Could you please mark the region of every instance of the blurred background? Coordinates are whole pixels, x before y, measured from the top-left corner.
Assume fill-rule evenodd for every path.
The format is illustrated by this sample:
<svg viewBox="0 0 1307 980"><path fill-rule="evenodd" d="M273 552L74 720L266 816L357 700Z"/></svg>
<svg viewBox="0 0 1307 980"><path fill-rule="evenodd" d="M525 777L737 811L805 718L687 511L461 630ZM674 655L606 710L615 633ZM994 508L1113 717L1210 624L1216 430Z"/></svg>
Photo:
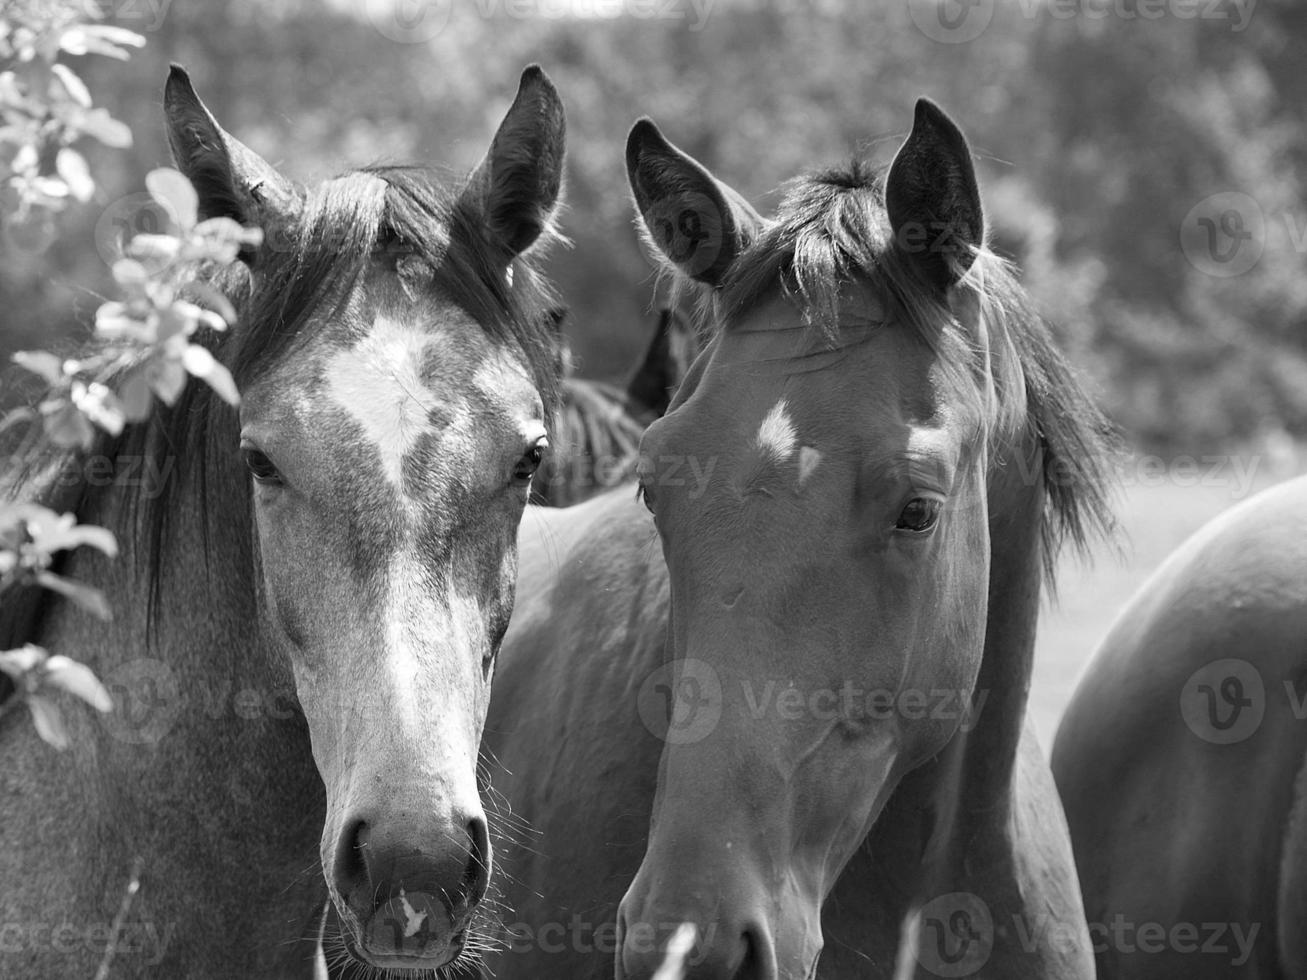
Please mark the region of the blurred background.
<svg viewBox="0 0 1307 980"><path fill-rule="evenodd" d="M129 61L78 59L96 101L130 126L136 141L127 151L84 145L99 186L94 200L59 214L56 240L44 253L5 246L0 267L0 360L25 347L59 348L89 336L91 313L111 290L105 249L149 169L168 162L160 96L168 62L181 62L222 125L298 180L311 180L367 163L419 161L470 169L484 149L526 63L540 61L563 94L569 114L568 208L562 222L574 246L554 253L550 266L571 314L567 329L579 375L619 380L634 364L654 325L651 269L632 227L621 153L627 129L642 113L766 212L787 177L858 152L888 163L923 93L940 102L965 129L976 151L994 245L1021 265L1025 283L1135 451L1122 479L1127 558L1063 577L1062 604L1046 626L1040 675L1054 705L1111 616L1151 567L1197 524L1248 492L1300 469L1298 442L1307 436L1307 214L1301 188L1307 155L1306 5L1285 0L367 0L80 0L149 40ZM1176 462L1193 459L1201 471L1186 484L1176 476Z"/></svg>

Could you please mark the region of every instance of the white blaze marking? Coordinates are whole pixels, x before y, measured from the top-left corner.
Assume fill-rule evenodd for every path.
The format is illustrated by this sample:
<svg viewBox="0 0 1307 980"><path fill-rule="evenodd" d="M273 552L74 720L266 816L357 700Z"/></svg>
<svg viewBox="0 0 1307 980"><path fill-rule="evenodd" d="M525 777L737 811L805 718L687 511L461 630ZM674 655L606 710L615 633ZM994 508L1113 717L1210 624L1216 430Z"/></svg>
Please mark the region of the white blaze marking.
<svg viewBox="0 0 1307 980"><path fill-rule="evenodd" d="M801 487L813 473L823 458L821 452L810 446L802 446L799 451L799 483Z"/></svg>
<svg viewBox="0 0 1307 980"><path fill-rule="evenodd" d="M797 436L794 426L789 417L787 403L783 398L772 407L762 421L756 437L756 444L763 453L778 462L786 461L793 453L797 444Z"/></svg>
<svg viewBox="0 0 1307 980"><path fill-rule="evenodd" d="M327 394L358 422L379 453L384 474L397 488L402 486L402 463L405 455L415 447L422 436L435 430L427 415L442 402L422 381L423 354L433 337L417 325L401 323L383 316L378 319L369 335L352 348L338 352L326 363Z"/></svg>

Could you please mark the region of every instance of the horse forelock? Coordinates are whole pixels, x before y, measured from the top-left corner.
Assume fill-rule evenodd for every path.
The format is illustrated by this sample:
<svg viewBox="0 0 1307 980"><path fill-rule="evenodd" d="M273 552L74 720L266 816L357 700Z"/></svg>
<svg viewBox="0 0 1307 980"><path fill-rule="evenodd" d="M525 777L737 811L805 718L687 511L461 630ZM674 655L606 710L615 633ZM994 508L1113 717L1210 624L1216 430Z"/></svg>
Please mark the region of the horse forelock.
<svg viewBox="0 0 1307 980"><path fill-rule="evenodd" d="M885 321L911 329L937 356L937 362L959 398L979 401L986 424L991 459L1000 460L1026 442L1033 444L1048 499L1042 528L1046 571L1050 582L1055 561L1064 541L1082 547L1097 535L1110 535L1114 525L1109 504L1110 471L1116 446L1114 429L1088 396L1081 380L1057 348L1047 325L1034 310L1011 265L985 247L977 249L969 271L947 297L920 275L909 256L895 246L884 200L885 170L856 159L850 166L817 171L790 181L775 217L739 257L718 289L702 287L664 267L664 275L674 275L674 290L698 290L698 328L701 335L737 328L762 304L780 293L799 307L805 324L837 344L842 303L854 285L869 288L885 308Z"/></svg>

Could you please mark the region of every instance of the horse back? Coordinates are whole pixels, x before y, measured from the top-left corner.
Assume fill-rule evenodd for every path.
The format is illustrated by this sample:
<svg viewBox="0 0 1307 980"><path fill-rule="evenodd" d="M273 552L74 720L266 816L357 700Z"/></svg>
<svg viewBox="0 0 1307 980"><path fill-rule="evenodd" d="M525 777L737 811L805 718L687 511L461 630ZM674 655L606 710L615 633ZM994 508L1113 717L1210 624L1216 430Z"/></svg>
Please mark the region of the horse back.
<svg viewBox="0 0 1307 980"><path fill-rule="evenodd" d="M1298 480L1259 495L1203 528L1164 563L1126 608L1086 671L1059 729L1053 755L1054 772L1068 818L1101 974L1106 977L1192 977L1275 976L1277 907L1286 848L1305 853L1303 818L1292 819L1294 791L1307 747L1303 710L1307 689L1307 480ZM1141 926L1158 922L1167 932L1149 953Z"/></svg>

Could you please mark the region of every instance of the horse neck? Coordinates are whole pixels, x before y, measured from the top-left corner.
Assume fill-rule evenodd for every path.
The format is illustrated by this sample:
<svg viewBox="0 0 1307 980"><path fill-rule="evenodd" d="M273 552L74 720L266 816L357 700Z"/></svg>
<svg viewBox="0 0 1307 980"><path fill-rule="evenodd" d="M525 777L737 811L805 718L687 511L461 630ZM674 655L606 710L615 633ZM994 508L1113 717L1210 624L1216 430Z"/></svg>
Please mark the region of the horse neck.
<svg viewBox="0 0 1307 980"><path fill-rule="evenodd" d="M976 690L985 697L976 726L966 736L968 790L970 803L977 807L1000 804L1009 797L1018 746L1024 727L1033 667L1037 622L1042 599L1045 491L1037 466L1029 461L1040 459L1033 447L1021 447L1021 456L1002 461L991 476L989 505L991 550L986 639Z"/></svg>
<svg viewBox="0 0 1307 980"><path fill-rule="evenodd" d="M970 861L973 842L1007 825L1013 809L1018 750L1023 730L1033 664L1036 624L1041 598L1044 485L1025 460L1037 457L1031 455L1001 460L991 470L988 497L991 550L985 642L973 698L970 731L959 731L937 757L904 777L852 865L843 872L835 895L861 877L866 882L893 881L893 892L906 904L914 894L934 890Z"/></svg>

